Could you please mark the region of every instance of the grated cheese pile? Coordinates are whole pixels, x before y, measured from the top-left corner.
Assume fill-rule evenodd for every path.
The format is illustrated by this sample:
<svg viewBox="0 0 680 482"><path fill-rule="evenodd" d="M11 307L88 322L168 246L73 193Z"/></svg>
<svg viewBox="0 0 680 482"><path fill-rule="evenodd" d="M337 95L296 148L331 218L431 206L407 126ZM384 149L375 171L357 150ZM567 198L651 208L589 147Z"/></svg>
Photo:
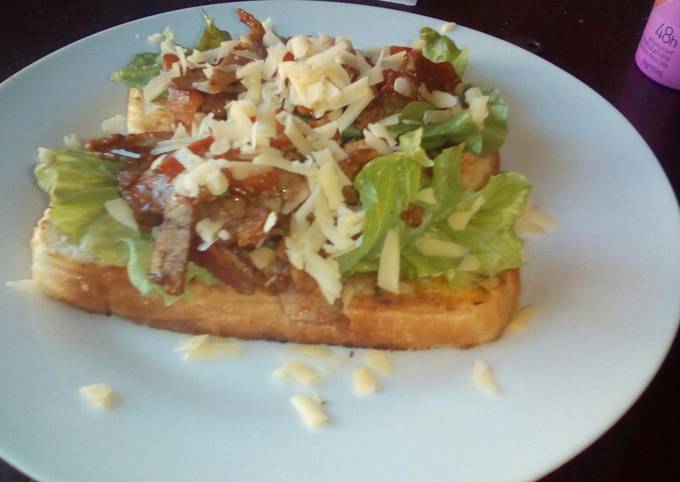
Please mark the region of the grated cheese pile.
<svg viewBox="0 0 680 482"><path fill-rule="evenodd" d="M356 51L349 40L341 37L297 35L284 42L273 32L271 18L263 23L266 58L259 58L251 51L236 46L252 44L248 37L221 42L219 47L206 51L188 50L174 43L171 35L158 36L162 55L171 54L179 59L168 70L151 79L141 90L131 89L127 131L133 133L164 125L167 115L162 105L153 103L169 86L171 81L191 69L201 69L208 80L192 84L198 90L212 94L211 81L220 60L229 55L241 56L247 63L227 66L246 88L237 100L227 101L227 120L214 119L212 115L196 114L191 130L180 124L173 126L173 138L158 143L152 154L161 156L170 152L186 169L173 180L175 192L188 197L197 197L202 189L219 196L230 188L222 169L228 169L237 180L274 168L304 176L308 189L298 209L292 214L289 235L285 240L286 253L293 267L306 271L318 284L326 300L331 304L343 294L339 268L335 258L354 249L364 226L363 210L346 205L341 190L352 183L338 166L338 162L347 159L347 154L336 140L338 134L350 126L375 96L372 87L382 82L384 68L399 68L406 60L405 51L390 55L388 49L375 49L365 52ZM385 127L397 119L386 119L370 125L363 132L367 146L383 154L394 152L397 142ZM282 131L305 158L303 162L290 160L270 142ZM203 242L200 249L207 249L220 233L211 229L210 220L200 220L196 229ZM200 157L187 148L191 143L212 135L213 141L208 152ZM398 288L398 267L386 267L385 288L395 292ZM305 107L321 125L314 128L292 113L298 106ZM233 149L253 158L251 162L219 158ZM120 117L107 123L107 128L121 130ZM399 88L410 91L413 87L403 78ZM271 228L276 222L276 217L267 220L265 228ZM354 69L357 74L354 81L346 69ZM398 259L398 245L395 252L389 259ZM151 168L161 166L158 160Z"/></svg>

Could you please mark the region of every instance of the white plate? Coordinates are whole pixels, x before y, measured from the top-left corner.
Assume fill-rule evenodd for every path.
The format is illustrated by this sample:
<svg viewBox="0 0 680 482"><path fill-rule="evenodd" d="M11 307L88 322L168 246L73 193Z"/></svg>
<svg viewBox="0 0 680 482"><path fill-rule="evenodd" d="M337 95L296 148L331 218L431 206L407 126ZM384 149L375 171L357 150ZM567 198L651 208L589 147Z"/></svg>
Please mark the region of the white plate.
<svg viewBox="0 0 680 482"><path fill-rule="evenodd" d="M502 88L511 110L511 133L502 154L505 168L523 170L535 184L535 198L561 222L559 230L528 248L530 263L524 270L524 302L537 304L539 312L526 331L469 351L444 350L394 354L396 374L383 380L384 392L370 399L356 399L350 392L350 368L362 361L360 352L319 390L335 423L314 433L303 428L287 399L299 390L270 382L270 373L281 361L282 345L263 342L247 343L241 359L187 366L173 350L181 336L136 326L114 318L90 315L34 295L19 295L0 289L0 455L42 481L196 480L213 481L314 481L515 480L539 477L575 455L613 424L645 388L661 362L675 333L679 314L680 234L676 201L655 157L627 121L612 107L581 82L528 52L479 32L458 27L454 38L471 49L470 79ZM145 37L171 24L180 40L190 45L201 28L201 10L190 9L142 19L92 36L48 56L4 82L0 88L0 110L4 120L0 135L0 242L6 256L0 257L0 271L3 281L28 277L30 261L27 238L45 203L30 174L37 145L59 147L63 134L97 135L100 121L124 109L125 88L107 81L111 70L126 63L134 52L149 49ZM440 21L395 11L355 5L258 2L246 7L259 17L273 16L282 34L321 31L348 36L359 46L410 42L423 24L439 28ZM92 413L78 397L79 386L100 381L109 383L122 394L123 404L109 413ZM471 381L472 362L479 358L492 364L503 393L491 398L478 391ZM232 5L206 7L228 30L239 32Z"/></svg>

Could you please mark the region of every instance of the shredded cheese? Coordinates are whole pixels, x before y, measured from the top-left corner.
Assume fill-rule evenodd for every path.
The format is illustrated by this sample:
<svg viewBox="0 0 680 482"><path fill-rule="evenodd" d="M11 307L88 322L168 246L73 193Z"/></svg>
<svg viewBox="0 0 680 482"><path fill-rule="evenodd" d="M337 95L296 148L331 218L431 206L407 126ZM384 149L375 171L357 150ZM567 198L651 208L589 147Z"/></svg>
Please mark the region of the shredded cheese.
<svg viewBox="0 0 680 482"><path fill-rule="evenodd" d="M414 95L414 90L413 86L411 82L408 78L404 77L397 77L394 82L394 91L404 96L405 97L410 98Z"/></svg>
<svg viewBox="0 0 680 482"><path fill-rule="evenodd" d="M464 272L473 272L479 270L481 266L480 260L478 256L471 254L467 254L461 261L457 269Z"/></svg>
<svg viewBox="0 0 680 482"><path fill-rule="evenodd" d="M304 363L296 361L287 361L284 365L273 372L272 377L279 379L289 379L306 386L318 385L322 380L318 371L312 367Z"/></svg>
<svg viewBox="0 0 680 482"><path fill-rule="evenodd" d="M379 266L377 280L377 285L384 290L392 293L399 294L400 264L400 258L399 235L395 230L389 230L387 234L383 245L379 262Z"/></svg>
<svg viewBox="0 0 680 482"><path fill-rule="evenodd" d="M367 367L360 367L353 372L353 378L352 376L354 390L355 394L362 396L374 394L377 391L378 387L377 379L374 373Z"/></svg>
<svg viewBox="0 0 680 482"><path fill-rule="evenodd" d="M119 198L111 200L105 202L105 207L110 216L115 220L120 223L135 231L139 231L139 227L135 218L132 210L125 200Z"/></svg>
<svg viewBox="0 0 680 482"><path fill-rule="evenodd" d="M472 374L475 385L481 390L491 394L499 393L499 388L495 380L490 366L485 362L481 360L475 360L473 366Z"/></svg>
<svg viewBox="0 0 680 482"><path fill-rule="evenodd" d="M184 164L182 159L190 161L185 164L186 170L180 173L173 181L173 185L176 193L189 197L198 197L202 188L206 188L212 194L216 196L222 195L228 190L229 184L227 177L223 174L222 169L227 167L227 162L222 159L213 159L203 160L199 158L200 162L196 163L191 163L192 158L186 157L181 158L176 156L178 161Z"/></svg>
<svg viewBox="0 0 680 482"><path fill-rule="evenodd" d="M124 135L127 134L127 121L125 116L119 114L114 116L103 121L101 125L102 131L106 134L120 134Z"/></svg>
<svg viewBox="0 0 680 482"><path fill-rule="evenodd" d="M33 279L21 279L23 280L10 281L6 281L5 284L6 288L13 291L18 293L31 294L35 294L40 293L39 285L37 281Z"/></svg>
<svg viewBox="0 0 680 482"><path fill-rule="evenodd" d="M203 242L196 248L200 251L205 251L216 241L217 233L221 230L223 223L222 221L213 220L209 218L204 218L196 224L195 230Z"/></svg>
<svg viewBox="0 0 680 482"><path fill-rule="evenodd" d="M155 77L154 77L143 87L142 92L144 101L151 102L164 92L169 86L172 80L175 76L175 72L169 70L161 73Z"/></svg>
<svg viewBox="0 0 680 482"><path fill-rule="evenodd" d="M416 247L424 256L430 256L448 258L457 258L465 256L469 252L469 248L459 244L452 242L424 236L416 240Z"/></svg>
<svg viewBox="0 0 680 482"><path fill-rule="evenodd" d="M472 205L469 210L459 212L455 212L450 215L447 220L450 227L455 231L464 230L472 218L486 202L485 198L480 195L474 200Z"/></svg>
<svg viewBox="0 0 680 482"><path fill-rule="evenodd" d="M114 407L118 402L118 397L110 385L103 383L97 383L81 387L80 387L79 392L82 397L88 402L91 407L98 409L109 409Z"/></svg>
<svg viewBox="0 0 680 482"><path fill-rule="evenodd" d="M323 258L318 254L314 252L305 252L303 256L304 261L305 271L316 280L325 299L331 304L342 295L342 284L340 280L340 275L337 262L331 259Z"/></svg>
<svg viewBox="0 0 680 482"><path fill-rule="evenodd" d="M313 397L305 395L298 395L291 397L290 401L305 424L309 428L315 428L329 424L329 417L323 407L322 401L317 397Z"/></svg>
<svg viewBox="0 0 680 482"><path fill-rule="evenodd" d="M432 205L436 204L436 199L435 194L433 188L426 188L416 193L416 200Z"/></svg>
<svg viewBox="0 0 680 482"><path fill-rule="evenodd" d="M268 233L276 224L278 220L277 212L271 211L267 216L265 220L265 222L263 226L263 231L264 233Z"/></svg>
<svg viewBox="0 0 680 482"><path fill-rule="evenodd" d="M183 359L187 362L193 362L231 358L240 355L242 348L237 342L214 336L208 335L197 335L185 339L175 350L183 353Z"/></svg>
<svg viewBox="0 0 680 482"><path fill-rule="evenodd" d="M440 31L443 33L446 33L455 28L456 24L457 23L451 22L446 22L440 27Z"/></svg>

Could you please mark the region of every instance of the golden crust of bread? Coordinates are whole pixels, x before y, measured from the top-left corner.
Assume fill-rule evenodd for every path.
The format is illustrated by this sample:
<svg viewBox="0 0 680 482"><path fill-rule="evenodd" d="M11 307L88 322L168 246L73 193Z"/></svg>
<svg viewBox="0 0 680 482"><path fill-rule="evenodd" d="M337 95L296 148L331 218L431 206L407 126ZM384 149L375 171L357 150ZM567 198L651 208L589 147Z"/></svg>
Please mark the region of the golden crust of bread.
<svg viewBox="0 0 680 482"><path fill-rule="evenodd" d="M265 339L306 343L317 343L393 349L423 349L440 346L465 348L496 339L508 324L516 307L520 286L518 270L509 270L483 284L465 289L453 289L444 283L433 281L416 283L411 293L398 295L383 293L361 293L354 295L344 311L345 318L335 321L320 321L323 317L311 318L315 321L300 321L300 316L293 319L287 315L278 296L259 291L251 295L241 295L226 286L207 286L197 282L192 285L193 297L167 306L158 296L142 297L130 283L125 268L105 266L74 258L57 246L50 245L49 220L46 215L37 225L31 242L33 255L33 277L48 296L91 312L115 314L141 324L156 328L195 334L208 334L246 339Z"/></svg>

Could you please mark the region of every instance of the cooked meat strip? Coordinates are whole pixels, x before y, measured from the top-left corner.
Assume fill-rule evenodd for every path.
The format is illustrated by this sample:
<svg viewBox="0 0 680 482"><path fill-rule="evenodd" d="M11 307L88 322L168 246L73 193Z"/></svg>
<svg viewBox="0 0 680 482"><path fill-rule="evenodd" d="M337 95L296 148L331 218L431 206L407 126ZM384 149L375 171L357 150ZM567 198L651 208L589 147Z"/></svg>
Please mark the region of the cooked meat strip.
<svg viewBox="0 0 680 482"><path fill-rule="evenodd" d="M366 146L364 138L345 144L344 148L348 155L348 159L338 162L338 164L341 169L349 179L354 179L364 165L374 158L379 156L379 153L375 150Z"/></svg>
<svg viewBox="0 0 680 482"><path fill-rule="evenodd" d="M193 230L193 206L187 198L175 194L170 199L163 210L163 220L154 244L149 275L152 280L162 285L168 294L179 294L183 292L186 271Z"/></svg>
<svg viewBox="0 0 680 482"><path fill-rule="evenodd" d="M263 231L265 222L270 212L271 211L263 206L255 205L249 207L243 220L235 229L235 241L239 247L253 247L261 240L269 235Z"/></svg>
<svg viewBox="0 0 680 482"><path fill-rule="evenodd" d="M238 99L238 93L232 93L222 92L220 93L206 96L199 110L202 112L207 114L212 113L215 119L224 120L227 116L227 112L226 105L228 101Z"/></svg>
<svg viewBox="0 0 680 482"><path fill-rule="evenodd" d="M244 256L242 256L240 250L233 248L227 248L215 243L205 251L192 250L191 256L191 260L200 266L204 267L220 280L232 287L238 292L242 294L252 294L257 287L263 287L265 283L264 276L246 261Z"/></svg>
<svg viewBox="0 0 680 482"><path fill-rule="evenodd" d="M217 219L225 219L224 227L228 232L237 226L245 215L249 202L247 198L237 194L231 193L227 195L210 202L201 203L196 206L196 219L199 220L204 218Z"/></svg>
<svg viewBox="0 0 680 482"><path fill-rule="evenodd" d="M143 156L148 154L155 146L158 141L168 139L172 136L172 132L147 132L149 133L127 134L129 135L115 134L109 135L102 138L89 140L85 145L85 150L102 153L111 153L116 150L124 150L136 153Z"/></svg>
<svg viewBox="0 0 680 482"><path fill-rule="evenodd" d="M171 85L178 89L186 90L193 89L193 84L196 82L201 82L207 80L205 75L201 69L189 69L182 76L176 77L171 80Z"/></svg>
<svg viewBox="0 0 680 482"><path fill-rule="evenodd" d="M213 113L217 119L226 119L226 111L225 106L227 101L237 99L239 94L246 89L236 77L235 70L231 68L218 66L213 71L212 76L208 80L201 69L191 69L181 76L173 79L171 83L169 102L169 108L180 113L179 121L186 122L189 118L183 113L186 109L192 114L197 110L207 113ZM206 94L195 89L194 83L207 81L217 94Z"/></svg>
<svg viewBox="0 0 680 482"><path fill-rule="evenodd" d="M131 182L125 182L119 174L119 190L122 196L131 207L137 221L143 229L149 229L154 226L160 224L165 207L172 195L172 180L168 175L148 170Z"/></svg>
<svg viewBox="0 0 680 482"><path fill-rule="evenodd" d="M246 25L250 28L249 37L253 45L254 51L263 59L266 55L266 50L263 44L263 38L265 34L265 31L261 23L251 14L238 7L237 11L240 22Z"/></svg>
<svg viewBox="0 0 680 482"><path fill-rule="evenodd" d="M223 58L219 61L218 66L222 67L229 66L242 66L250 62L253 59L237 54L240 46L242 51L246 47L240 44L235 47L234 51Z"/></svg>
<svg viewBox="0 0 680 482"><path fill-rule="evenodd" d="M190 129L195 115L203 102L205 94L192 88L184 89L175 86L171 84L168 89L168 98L166 104L167 109L174 115L176 121L180 122L188 129Z"/></svg>
<svg viewBox="0 0 680 482"><path fill-rule="evenodd" d="M355 120L355 124L357 128L362 129L366 128L368 124L389 116L401 111L406 104L411 100L394 91L394 83L396 79L401 76L406 76L407 74L395 70L387 69L383 71L384 80L374 88L376 96Z"/></svg>
<svg viewBox="0 0 680 482"><path fill-rule="evenodd" d="M102 153L106 156L115 158L121 167L117 176L119 192L132 208L136 219L142 229L148 229L160 223L163 207L171 191L169 187L170 179L163 175L152 172L148 170L153 158L150 152L160 140L170 139L171 132L152 132L126 135L116 134L88 141L85 148L91 151ZM120 150L136 153L139 157L133 157L119 154Z"/></svg>

